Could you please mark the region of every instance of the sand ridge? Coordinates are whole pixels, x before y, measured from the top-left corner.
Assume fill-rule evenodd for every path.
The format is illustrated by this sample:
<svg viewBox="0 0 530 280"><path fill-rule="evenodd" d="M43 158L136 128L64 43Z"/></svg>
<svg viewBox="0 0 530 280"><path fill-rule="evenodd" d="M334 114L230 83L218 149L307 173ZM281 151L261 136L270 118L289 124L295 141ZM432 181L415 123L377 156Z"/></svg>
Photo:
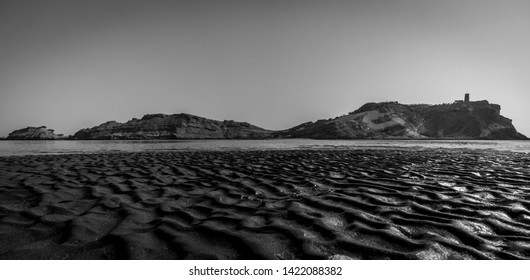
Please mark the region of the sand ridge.
<svg viewBox="0 0 530 280"><path fill-rule="evenodd" d="M7 259L441 259L530 259L530 159L527 154L457 150L361 150L309 151L295 150L291 151L251 151L89 154L10 157L0 157L0 258Z"/></svg>

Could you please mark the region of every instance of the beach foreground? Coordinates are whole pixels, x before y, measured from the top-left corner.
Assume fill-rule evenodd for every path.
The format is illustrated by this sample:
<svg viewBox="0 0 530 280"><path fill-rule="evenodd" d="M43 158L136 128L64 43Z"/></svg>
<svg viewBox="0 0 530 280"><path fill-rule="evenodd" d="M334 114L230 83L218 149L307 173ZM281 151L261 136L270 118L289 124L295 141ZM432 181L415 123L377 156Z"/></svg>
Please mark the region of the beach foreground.
<svg viewBox="0 0 530 280"><path fill-rule="evenodd" d="M131 153L0 157L0 258L5 259L511 259L530 259L530 157L526 154L460 150L336 150L332 151L240 151L218 152Z"/></svg>

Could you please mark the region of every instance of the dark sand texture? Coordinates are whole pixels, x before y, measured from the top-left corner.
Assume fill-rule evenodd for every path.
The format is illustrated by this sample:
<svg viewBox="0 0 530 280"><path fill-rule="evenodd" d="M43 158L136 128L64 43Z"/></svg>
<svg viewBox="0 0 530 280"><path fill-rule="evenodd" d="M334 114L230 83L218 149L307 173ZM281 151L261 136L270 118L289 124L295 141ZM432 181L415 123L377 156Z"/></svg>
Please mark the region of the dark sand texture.
<svg viewBox="0 0 530 280"><path fill-rule="evenodd" d="M530 259L530 157L525 154L471 151L407 150L370 150L366 151L272 151L140 153L30 156L0 158L0 258L6 259L361 259Z"/></svg>

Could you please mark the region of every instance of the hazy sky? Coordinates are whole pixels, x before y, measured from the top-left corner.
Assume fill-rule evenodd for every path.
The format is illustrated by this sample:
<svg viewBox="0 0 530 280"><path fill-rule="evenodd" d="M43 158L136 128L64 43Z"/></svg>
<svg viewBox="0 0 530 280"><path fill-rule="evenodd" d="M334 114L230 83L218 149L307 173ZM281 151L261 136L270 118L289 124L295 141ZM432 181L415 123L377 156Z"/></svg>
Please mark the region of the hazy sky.
<svg viewBox="0 0 530 280"><path fill-rule="evenodd" d="M353 111L366 102L397 101L401 103L449 103L469 92L472 100L485 99L502 106L502 115L511 118L519 131L530 137L530 1L493 0L442 0L438 1L418 0L313 1L309 0L240 0L139 1L85 0L46 1L0 0L0 136L6 136L13 130L29 126L45 125L58 133L71 134L82 128L94 126L111 119L121 122L150 113L188 113L219 120L230 119L249 122L267 129L285 129L304 122L333 117Z"/></svg>

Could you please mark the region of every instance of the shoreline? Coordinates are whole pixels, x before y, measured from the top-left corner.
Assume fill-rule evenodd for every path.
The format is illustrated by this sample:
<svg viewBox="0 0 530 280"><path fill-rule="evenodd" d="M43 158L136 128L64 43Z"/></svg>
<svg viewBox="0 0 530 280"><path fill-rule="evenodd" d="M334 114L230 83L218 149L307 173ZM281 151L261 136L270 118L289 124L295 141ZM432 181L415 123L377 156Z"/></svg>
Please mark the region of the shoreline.
<svg viewBox="0 0 530 280"><path fill-rule="evenodd" d="M377 141L436 141L507 141L530 141L530 138L524 139L506 139L484 138L436 138L422 137L414 138L408 137L398 138L400 137L392 138L391 137L385 138L309 138L287 137L269 137L267 138L124 138L92 139L79 139L71 138L49 139L14 139L0 138L0 141L177 141L214 140L236 140L234 141L243 140L284 140L291 139L324 140L328 141L337 140L342 141L346 140L359 141L368 141L372 140Z"/></svg>
<svg viewBox="0 0 530 280"><path fill-rule="evenodd" d="M202 153L206 154L213 153L266 153L271 152L275 153L290 152L306 153L325 152L343 152L364 153L388 151L393 152L422 153L439 153L452 155L473 154L483 154L507 156L513 154L514 156L523 157L530 155L528 151L497 150L490 148L479 149L463 148L447 148L443 147L439 148L409 147L391 147L369 146L363 146L354 148L346 147L336 147L308 149L298 148L288 149L242 149L238 150L230 149L223 150L223 149L216 150L210 149L185 149L142 151L105 151L85 152L69 153L71 152L59 153L53 153L53 152L37 154L5 155L0 155L0 161L3 159L12 159L28 157L66 157L71 156L75 157L92 156L100 156L115 155L113 156L129 155L156 156L160 154L185 154Z"/></svg>
<svg viewBox="0 0 530 280"><path fill-rule="evenodd" d="M530 259L530 160L526 154L514 152L463 150L450 151L437 149L409 150L385 149L335 150L195 151L41 155L0 157L0 259Z"/></svg>

